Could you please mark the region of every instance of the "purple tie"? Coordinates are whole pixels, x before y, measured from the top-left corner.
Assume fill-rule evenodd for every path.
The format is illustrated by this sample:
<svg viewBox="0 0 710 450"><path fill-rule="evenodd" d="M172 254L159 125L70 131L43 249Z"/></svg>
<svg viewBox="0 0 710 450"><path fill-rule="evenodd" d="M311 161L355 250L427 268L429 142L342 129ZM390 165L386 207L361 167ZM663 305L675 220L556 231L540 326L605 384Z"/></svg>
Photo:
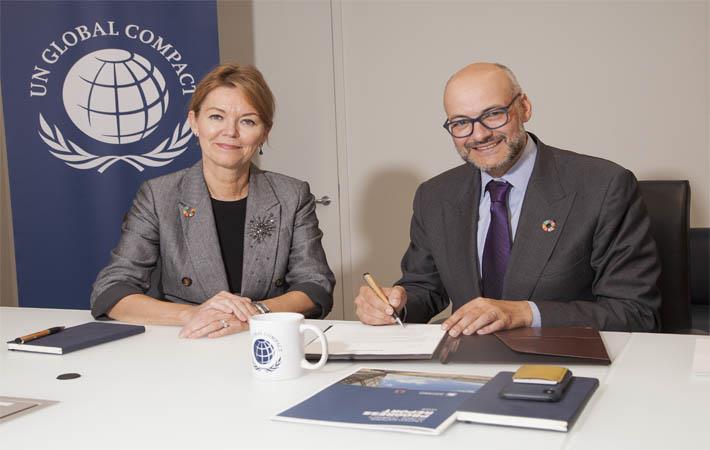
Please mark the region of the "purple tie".
<svg viewBox="0 0 710 450"><path fill-rule="evenodd" d="M491 219L487 234L482 257L482 287L484 297L496 299L501 299L504 279L511 250L511 237L508 217L507 198L511 185L507 182L490 180L485 188L489 192L491 201L490 210Z"/></svg>

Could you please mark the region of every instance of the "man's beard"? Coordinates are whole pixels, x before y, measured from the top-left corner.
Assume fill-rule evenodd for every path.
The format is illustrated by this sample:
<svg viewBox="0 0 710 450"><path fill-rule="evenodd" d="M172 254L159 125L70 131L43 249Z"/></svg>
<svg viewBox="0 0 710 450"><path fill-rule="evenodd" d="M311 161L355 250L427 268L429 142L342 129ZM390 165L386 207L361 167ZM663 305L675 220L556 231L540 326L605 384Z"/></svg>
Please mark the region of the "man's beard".
<svg viewBox="0 0 710 450"><path fill-rule="evenodd" d="M519 129L509 138L504 135L498 134L494 134L488 139L484 141L475 141L464 144L465 152L459 151L460 156L464 161L473 165L482 171L488 172L506 167L509 169L517 159L525 147L527 134L522 124ZM469 157L472 151L476 151L474 147L476 147L488 144L500 140L503 135L503 143L507 149L505 157L501 160L492 164L486 165L479 164Z"/></svg>

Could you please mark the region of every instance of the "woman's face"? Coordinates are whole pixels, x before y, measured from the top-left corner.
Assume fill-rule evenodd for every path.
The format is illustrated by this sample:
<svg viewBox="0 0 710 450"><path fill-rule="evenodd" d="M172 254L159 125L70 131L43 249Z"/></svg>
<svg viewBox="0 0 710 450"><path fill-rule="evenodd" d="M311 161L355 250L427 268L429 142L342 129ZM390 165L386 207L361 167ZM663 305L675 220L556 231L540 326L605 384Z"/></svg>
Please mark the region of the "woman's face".
<svg viewBox="0 0 710 450"><path fill-rule="evenodd" d="M190 111L188 116L192 130L198 137L202 153L203 163L206 169L223 168L237 170L248 166L252 157L258 148L266 139L266 129L264 124L241 90L236 87L218 87L210 92L205 98L200 107L199 114Z"/></svg>

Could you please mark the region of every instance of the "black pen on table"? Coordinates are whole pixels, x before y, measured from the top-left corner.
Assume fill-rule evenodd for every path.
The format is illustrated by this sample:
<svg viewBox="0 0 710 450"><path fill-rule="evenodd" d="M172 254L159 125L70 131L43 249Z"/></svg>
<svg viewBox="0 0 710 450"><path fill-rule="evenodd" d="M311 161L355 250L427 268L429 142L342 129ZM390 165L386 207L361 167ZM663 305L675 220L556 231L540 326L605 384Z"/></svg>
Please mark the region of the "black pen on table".
<svg viewBox="0 0 710 450"><path fill-rule="evenodd" d="M59 327L54 327L36 332L31 334L19 337L9 342L13 342L17 344L23 344L42 337L57 333L65 329L65 326L57 326Z"/></svg>
<svg viewBox="0 0 710 450"><path fill-rule="evenodd" d="M363 273L363 277L366 282L375 293L377 297L383 301L389 306L391 306L387 297L379 286L369 272ZM393 312L391 316L404 328L405 326L393 306Z"/></svg>

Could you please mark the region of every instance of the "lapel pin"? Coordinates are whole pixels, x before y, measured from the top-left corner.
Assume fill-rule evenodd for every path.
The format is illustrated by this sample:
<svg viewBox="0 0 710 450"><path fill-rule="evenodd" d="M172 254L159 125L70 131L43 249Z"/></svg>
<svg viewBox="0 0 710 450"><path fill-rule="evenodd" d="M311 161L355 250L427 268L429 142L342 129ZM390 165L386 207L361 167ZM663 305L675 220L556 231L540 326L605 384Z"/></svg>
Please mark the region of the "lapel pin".
<svg viewBox="0 0 710 450"><path fill-rule="evenodd" d="M182 215L187 218L190 218L194 216L196 212L195 208L188 207L184 207L182 210Z"/></svg>
<svg viewBox="0 0 710 450"><path fill-rule="evenodd" d="M542 224L542 230L545 232L549 233L555 231L557 228L557 224L555 220L551 219L546 219Z"/></svg>

